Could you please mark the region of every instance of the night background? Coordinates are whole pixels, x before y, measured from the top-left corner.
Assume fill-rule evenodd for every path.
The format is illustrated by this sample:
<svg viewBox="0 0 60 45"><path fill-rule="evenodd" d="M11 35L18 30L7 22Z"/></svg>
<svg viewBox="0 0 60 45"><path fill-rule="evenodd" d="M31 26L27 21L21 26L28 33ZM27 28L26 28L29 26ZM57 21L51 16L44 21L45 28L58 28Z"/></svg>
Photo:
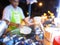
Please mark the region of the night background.
<svg viewBox="0 0 60 45"><path fill-rule="evenodd" d="M56 8L58 5L58 0L36 0L39 2L37 3L32 4L32 11L31 14L32 12L31 16L35 17L33 16L40 16L44 13L47 13L48 9L49 10L54 13L55 17L57 13L56 10L58 8ZM10 4L8 0L0 0L0 20L2 18L2 14L3 10L6 6ZM23 10L26 17L27 17L28 7L30 7L26 4L26 0L20 0L20 4L19 5ZM41 2L43 3L43 6L41 7L38 5L40 1Z"/></svg>

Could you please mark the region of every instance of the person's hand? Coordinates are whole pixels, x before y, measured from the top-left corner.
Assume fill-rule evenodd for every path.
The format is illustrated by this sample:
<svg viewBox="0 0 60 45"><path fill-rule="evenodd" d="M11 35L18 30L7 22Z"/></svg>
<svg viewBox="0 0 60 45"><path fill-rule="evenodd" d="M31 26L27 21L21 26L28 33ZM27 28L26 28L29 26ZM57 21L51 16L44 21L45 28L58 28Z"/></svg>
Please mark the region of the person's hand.
<svg viewBox="0 0 60 45"><path fill-rule="evenodd" d="M28 26L34 25L34 23L29 23Z"/></svg>
<svg viewBox="0 0 60 45"><path fill-rule="evenodd" d="M19 28L23 28L23 25L20 25Z"/></svg>
<svg viewBox="0 0 60 45"><path fill-rule="evenodd" d="M19 24L17 24L16 27L19 28L23 28L23 25Z"/></svg>
<svg viewBox="0 0 60 45"><path fill-rule="evenodd" d="M16 27L19 28L20 24L16 24Z"/></svg>

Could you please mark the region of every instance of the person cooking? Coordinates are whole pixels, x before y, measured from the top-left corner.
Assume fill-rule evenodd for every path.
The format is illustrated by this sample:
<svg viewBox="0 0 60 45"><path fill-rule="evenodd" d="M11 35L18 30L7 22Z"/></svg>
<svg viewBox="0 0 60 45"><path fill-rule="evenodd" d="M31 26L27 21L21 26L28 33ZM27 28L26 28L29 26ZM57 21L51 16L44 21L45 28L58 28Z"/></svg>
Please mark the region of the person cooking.
<svg viewBox="0 0 60 45"><path fill-rule="evenodd" d="M5 8L3 12L3 16L2 19L7 23L5 24L9 25L8 30L5 30L8 32L20 27L22 27L21 23L23 19L28 25L32 24L28 22L25 17L21 8L19 6L18 8L19 2L19 0L9 0L11 4L6 7ZM15 30L14 34L15 32L20 33L19 28L18 30Z"/></svg>

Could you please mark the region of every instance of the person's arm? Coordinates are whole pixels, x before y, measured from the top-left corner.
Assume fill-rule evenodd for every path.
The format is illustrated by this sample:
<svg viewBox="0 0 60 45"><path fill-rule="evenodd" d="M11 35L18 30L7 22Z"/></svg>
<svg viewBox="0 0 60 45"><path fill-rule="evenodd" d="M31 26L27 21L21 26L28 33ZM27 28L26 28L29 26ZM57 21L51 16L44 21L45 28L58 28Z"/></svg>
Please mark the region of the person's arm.
<svg viewBox="0 0 60 45"><path fill-rule="evenodd" d="M29 25L29 26L34 24L35 23L31 23L29 22L30 18L31 17L27 17L25 18L24 14L22 9L20 7L20 11L22 16L23 21L27 24L25 25Z"/></svg>
<svg viewBox="0 0 60 45"><path fill-rule="evenodd" d="M8 20L4 19L4 20L8 26L12 26L19 27L20 25L21 24L12 23L14 22L9 22Z"/></svg>
<svg viewBox="0 0 60 45"><path fill-rule="evenodd" d="M32 21L31 23L29 20L32 20L28 17L27 16L24 20L27 25L30 26L36 24Z"/></svg>

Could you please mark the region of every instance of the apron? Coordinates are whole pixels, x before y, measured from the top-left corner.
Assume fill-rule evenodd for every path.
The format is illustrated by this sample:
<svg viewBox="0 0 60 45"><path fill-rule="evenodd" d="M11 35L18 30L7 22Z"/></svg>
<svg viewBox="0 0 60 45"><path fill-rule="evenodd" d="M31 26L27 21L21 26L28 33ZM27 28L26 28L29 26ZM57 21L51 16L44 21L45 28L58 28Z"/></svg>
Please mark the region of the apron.
<svg viewBox="0 0 60 45"><path fill-rule="evenodd" d="M11 22L18 24L21 24L22 18L22 17L21 13L17 11L11 10L12 12L10 23ZM20 29L15 27L16 26L9 26L9 28L11 32L11 34L21 35L20 34Z"/></svg>

